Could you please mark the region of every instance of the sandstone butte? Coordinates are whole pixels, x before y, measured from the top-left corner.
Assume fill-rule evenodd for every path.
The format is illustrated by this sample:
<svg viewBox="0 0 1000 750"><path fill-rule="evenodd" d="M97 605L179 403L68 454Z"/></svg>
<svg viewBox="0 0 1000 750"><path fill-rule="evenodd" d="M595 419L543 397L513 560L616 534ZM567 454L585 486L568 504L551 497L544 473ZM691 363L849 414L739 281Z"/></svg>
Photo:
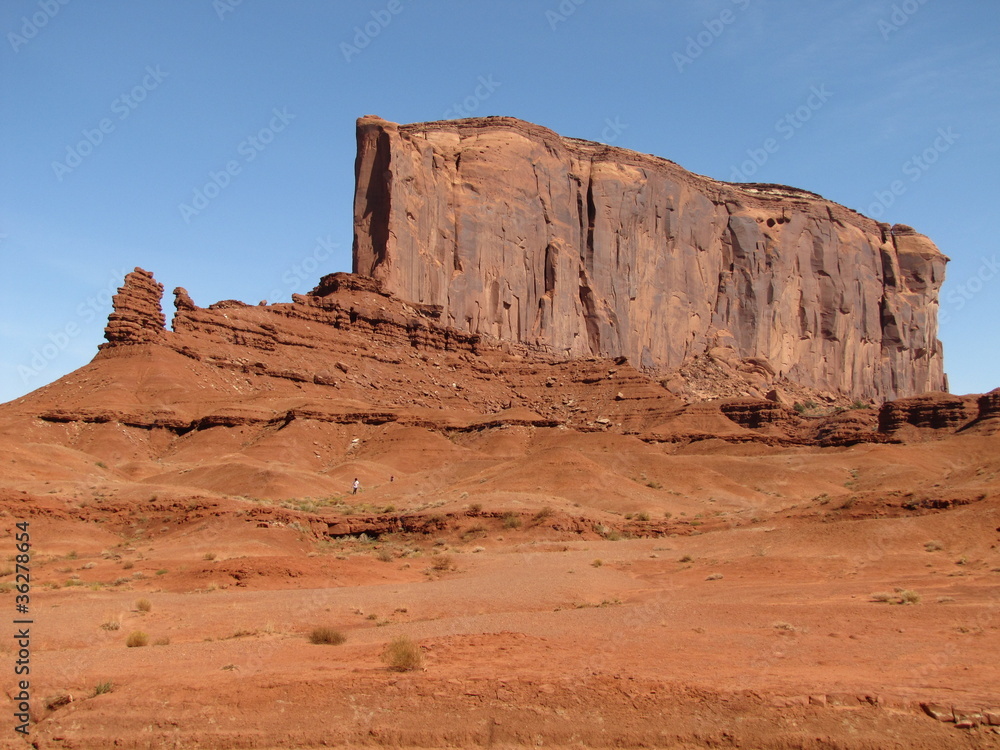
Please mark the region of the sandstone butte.
<svg viewBox="0 0 1000 750"><path fill-rule="evenodd" d="M928 238L905 226L879 223L807 191L771 184L730 184L694 174L665 159L559 135L543 127L505 116L401 125L368 115L357 124L354 272L380 280L389 294L436 309L443 323L461 331L541 348L567 358L624 357L635 367L652 372L677 371L705 354L758 382L775 378L854 399L884 400L947 389L937 331L938 296L947 259Z"/></svg>
<svg viewBox="0 0 1000 750"><path fill-rule="evenodd" d="M365 117L359 123L355 273L328 273L310 293L256 306L229 299L202 307L178 287L168 328L161 284L143 268L127 274L93 362L0 408L0 535L11 563L3 592L12 615L15 528L30 528L31 675L26 739L16 736L10 712L0 749L421 747L692 748L1000 748L1000 676L997 583L1000 566L1000 392L962 396L945 393L934 315L945 259L928 240L906 228L882 226L809 193L782 187L715 183L660 159L566 138L509 118L404 127ZM417 644L424 668L395 672L380 657L400 635ZM320 628L343 635L339 646L313 640ZM128 647L137 633L155 647Z"/></svg>

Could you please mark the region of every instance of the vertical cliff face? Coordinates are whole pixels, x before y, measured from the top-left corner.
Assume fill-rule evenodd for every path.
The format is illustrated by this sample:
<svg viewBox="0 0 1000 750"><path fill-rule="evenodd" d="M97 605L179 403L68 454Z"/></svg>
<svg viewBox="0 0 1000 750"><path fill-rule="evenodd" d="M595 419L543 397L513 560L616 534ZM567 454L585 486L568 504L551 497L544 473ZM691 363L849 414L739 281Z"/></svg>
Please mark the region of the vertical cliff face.
<svg viewBox="0 0 1000 750"><path fill-rule="evenodd" d="M441 307L441 322L469 332L546 348L567 357L624 356L636 366L667 372L706 354L739 370L748 364L766 380L792 382L854 398L885 399L946 388L937 333L937 298L947 260L929 240L908 227L880 224L809 192L773 185L731 185L695 175L664 159L557 135L542 127L510 118L490 118L400 126L371 116L358 120L356 174L354 272L379 279L387 291L409 301Z"/></svg>

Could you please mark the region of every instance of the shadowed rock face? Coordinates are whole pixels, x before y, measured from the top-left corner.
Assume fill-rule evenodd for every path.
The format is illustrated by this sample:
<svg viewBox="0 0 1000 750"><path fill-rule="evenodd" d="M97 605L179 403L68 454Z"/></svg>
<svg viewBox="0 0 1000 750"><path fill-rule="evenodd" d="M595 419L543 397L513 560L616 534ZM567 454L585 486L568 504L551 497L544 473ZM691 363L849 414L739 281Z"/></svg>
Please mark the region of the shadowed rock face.
<svg viewBox="0 0 1000 750"><path fill-rule="evenodd" d="M354 272L381 280L387 293L441 310L441 324L471 333L540 347L569 358L626 356L634 366L666 373L706 353L740 371L740 362L754 361L759 387L783 380L853 398L883 400L946 388L937 324L938 294L947 260L930 240L907 227L880 224L809 192L773 185L734 185L695 175L664 159L557 135L545 128L507 117L404 125L366 116L357 122Z"/></svg>

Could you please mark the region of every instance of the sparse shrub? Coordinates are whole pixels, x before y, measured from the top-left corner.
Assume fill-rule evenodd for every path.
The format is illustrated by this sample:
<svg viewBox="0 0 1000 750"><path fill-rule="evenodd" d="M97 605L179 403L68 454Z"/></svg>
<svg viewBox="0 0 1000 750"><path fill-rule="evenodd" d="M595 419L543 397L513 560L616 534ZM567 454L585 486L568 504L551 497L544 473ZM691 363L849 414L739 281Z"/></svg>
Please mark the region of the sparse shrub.
<svg viewBox="0 0 1000 750"><path fill-rule="evenodd" d="M881 592L872 594L871 599L876 602L905 605L908 604L918 604L921 600L921 595L915 591L897 588L895 593Z"/></svg>
<svg viewBox="0 0 1000 750"><path fill-rule="evenodd" d="M77 551L73 550L66 555L66 558L71 560L73 559L77 559L78 555Z"/></svg>
<svg viewBox="0 0 1000 750"><path fill-rule="evenodd" d="M537 511L533 518L533 522L537 523L541 522L553 515L553 509L549 506L545 506L538 511Z"/></svg>
<svg viewBox="0 0 1000 750"><path fill-rule="evenodd" d="M505 529L514 529L518 528L522 525L522 521L519 515L509 511L502 516L502 524Z"/></svg>
<svg viewBox="0 0 1000 750"><path fill-rule="evenodd" d="M110 681L106 681L97 684L94 689L93 694L94 697L112 692L114 687L113 683Z"/></svg>
<svg viewBox="0 0 1000 750"><path fill-rule="evenodd" d="M315 627L310 633L309 638L310 642L317 645L340 645L346 641L346 636L340 631L334 628L326 626Z"/></svg>
<svg viewBox="0 0 1000 750"><path fill-rule="evenodd" d="M379 550L376 556L380 561L385 562L392 562L394 559L394 555L388 548L384 548Z"/></svg>
<svg viewBox="0 0 1000 750"><path fill-rule="evenodd" d="M680 563L688 563L693 561L693 557L690 555L683 555L679 560Z"/></svg>
<svg viewBox="0 0 1000 750"><path fill-rule="evenodd" d="M102 623L100 627L105 630L110 631L118 631L121 627L121 623L120 619L116 618L110 618Z"/></svg>
<svg viewBox="0 0 1000 750"><path fill-rule="evenodd" d="M130 648L137 647L145 647L148 643L148 635L141 631L134 631L127 636L126 646Z"/></svg>
<svg viewBox="0 0 1000 750"><path fill-rule="evenodd" d="M475 516L479 515L482 511L482 507L481 503L476 502L469 505L467 511L467 515L471 516Z"/></svg>
<svg viewBox="0 0 1000 750"><path fill-rule="evenodd" d="M789 623L782 621L773 623L772 627L777 630L783 632L794 632L796 628Z"/></svg>
<svg viewBox="0 0 1000 750"><path fill-rule="evenodd" d="M453 559L448 555L443 554L433 555L432 562L432 568L436 571L442 572L450 570L453 568Z"/></svg>
<svg viewBox="0 0 1000 750"><path fill-rule="evenodd" d="M135 605L137 610L141 612L147 612L151 611L152 607L150 600L143 598L136 601Z"/></svg>
<svg viewBox="0 0 1000 750"><path fill-rule="evenodd" d="M650 481L646 483L647 487L658 490L662 488L662 484L656 481Z"/></svg>
<svg viewBox="0 0 1000 750"><path fill-rule="evenodd" d="M710 581L719 580L723 578L723 574L719 573L713 573L707 576L705 580Z"/></svg>
<svg viewBox="0 0 1000 750"><path fill-rule="evenodd" d="M593 567L598 568L602 566L603 562L600 558L596 558L598 559L593 560L591 564Z"/></svg>
<svg viewBox="0 0 1000 750"><path fill-rule="evenodd" d="M418 669L422 663L422 655L418 645L406 636L401 636L388 643L382 655L382 660L392 671L412 671Z"/></svg>
<svg viewBox="0 0 1000 750"><path fill-rule="evenodd" d="M125 561L122 566L124 570L129 570L133 568L135 564L131 561Z"/></svg>
<svg viewBox="0 0 1000 750"><path fill-rule="evenodd" d="M797 413L802 414L806 411L806 407L801 403L795 401L793 408Z"/></svg>
<svg viewBox="0 0 1000 750"><path fill-rule="evenodd" d="M943 544L939 541L933 540L925 543L924 545L926 552L931 552L938 551L943 549Z"/></svg>
<svg viewBox="0 0 1000 750"><path fill-rule="evenodd" d="M161 637L154 642L154 646L165 646L170 644L170 640L169 637Z"/></svg>
<svg viewBox="0 0 1000 750"><path fill-rule="evenodd" d="M217 555L215 552L206 552L203 559L206 561L213 561L216 559Z"/></svg>
<svg viewBox="0 0 1000 750"><path fill-rule="evenodd" d="M636 515L636 520L643 522L650 522L650 514L646 512L641 512Z"/></svg>
<svg viewBox="0 0 1000 750"><path fill-rule="evenodd" d="M107 465L102 461L98 461L94 464L98 467L102 469L107 469Z"/></svg>
<svg viewBox="0 0 1000 750"><path fill-rule="evenodd" d="M169 571L166 569L158 569L155 574L158 575L164 575Z"/></svg>

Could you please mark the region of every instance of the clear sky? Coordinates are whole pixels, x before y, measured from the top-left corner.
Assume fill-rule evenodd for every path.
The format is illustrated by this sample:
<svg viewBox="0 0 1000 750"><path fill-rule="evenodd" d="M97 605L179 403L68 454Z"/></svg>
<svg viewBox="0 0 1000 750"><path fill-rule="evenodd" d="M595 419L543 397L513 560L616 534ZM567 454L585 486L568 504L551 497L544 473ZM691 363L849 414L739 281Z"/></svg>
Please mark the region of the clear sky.
<svg viewBox="0 0 1000 750"><path fill-rule="evenodd" d="M12 399L87 363L97 351L115 287L133 266L149 269L165 286L168 321L174 286L184 286L202 307L222 299L285 301L331 271L350 270L355 118L368 113L404 123L466 116L509 115L542 124L564 135L605 142L665 157L693 171L723 180L773 182L807 189L880 220L908 224L931 237L952 260L942 298L941 334L953 392L982 392L1000 385L1000 253L996 182L1000 167L1000 4L993 0L197 0L3 0L0 15L0 402Z"/></svg>

